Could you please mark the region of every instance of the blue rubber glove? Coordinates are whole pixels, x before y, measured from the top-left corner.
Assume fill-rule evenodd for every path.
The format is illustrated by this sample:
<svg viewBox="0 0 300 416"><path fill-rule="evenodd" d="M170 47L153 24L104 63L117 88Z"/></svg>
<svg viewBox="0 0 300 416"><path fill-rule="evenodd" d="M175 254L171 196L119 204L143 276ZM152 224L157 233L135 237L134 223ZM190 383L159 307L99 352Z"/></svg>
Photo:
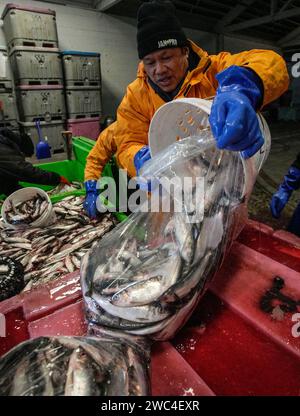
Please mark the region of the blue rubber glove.
<svg viewBox="0 0 300 416"><path fill-rule="evenodd" d="M283 183L280 186L277 192L273 194L272 199L270 205L271 213L274 218L279 218L281 212L284 208L288 201L293 191L298 189L300 186L300 169L294 166L291 166L288 171L288 172L284 177Z"/></svg>
<svg viewBox="0 0 300 416"><path fill-rule="evenodd" d="M219 85L211 110L209 120L213 134L216 139L218 148L236 151L241 151L242 157L246 159L254 155L262 146L264 142L260 129L256 113L257 108L262 99L262 83L257 75L249 69L233 65L216 75Z"/></svg>
<svg viewBox="0 0 300 416"><path fill-rule="evenodd" d="M97 210L96 203L98 196L98 192L96 187L97 185L97 180L89 180L85 182L86 196L83 206L87 214L91 219L95 219L97 216Z"/></svg>
<svg viewBox="0 0 300 416"><path fill-rule="evenodd" d="M149 146L144 146L135 154L134 159L134 164L136 171L138 177L139 173L139 172L142 167L147 160L151 159L151 158Z"/></svg>

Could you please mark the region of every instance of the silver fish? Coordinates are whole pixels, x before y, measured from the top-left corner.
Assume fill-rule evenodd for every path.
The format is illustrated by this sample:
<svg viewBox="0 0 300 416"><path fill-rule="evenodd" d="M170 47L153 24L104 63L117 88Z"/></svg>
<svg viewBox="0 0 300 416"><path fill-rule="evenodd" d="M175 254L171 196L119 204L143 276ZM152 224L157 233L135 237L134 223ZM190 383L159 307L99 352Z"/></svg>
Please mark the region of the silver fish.
<svg viewBox="0 0 300 416"><path fill-rule="evenodd" d="M92 366L91 361L83 349L80 346L75 349L70 358L65 389L65 396L89 396L96 395L95 387L93 382L94 378L94 372Z"/></svg>
<svg viewBox="0 0 300 416"><path fill-rule="evenodd" d="M174 215L175 231L175 235L179 250L181 255L185 262L189 264L193 261L195 246L195 241L193 233L193 224L189 223L187 218L185 214L181 213L175 213Z"/></svg>
<svg viewBox="0 0 300 416"><path fill-rule="evenodd" d="M101 296L94 292L91 297L93 298L100 307L110 314L131 321L138 322L142 323L149 322L149 323L161 321L170 315L170 312L166 310L165 311L160 307L153 304L145 306L133 306L129 308L120 307L116 306L111 303L109 298L105 298Z"/></svg>
<svg viewBox="0 0 300 416"><path fill-rule="evenodd" d="M138 280L137 282L131 283L126 288L121 290L112 296L111 302L116 306L124 307L133 306L140 306L150 304L158 299L161 294L163 293L177 281L181 268L181 259L179 255L168 258L168 262L165 261L157 265L152 269L145 273L143 280Z"/></svg>

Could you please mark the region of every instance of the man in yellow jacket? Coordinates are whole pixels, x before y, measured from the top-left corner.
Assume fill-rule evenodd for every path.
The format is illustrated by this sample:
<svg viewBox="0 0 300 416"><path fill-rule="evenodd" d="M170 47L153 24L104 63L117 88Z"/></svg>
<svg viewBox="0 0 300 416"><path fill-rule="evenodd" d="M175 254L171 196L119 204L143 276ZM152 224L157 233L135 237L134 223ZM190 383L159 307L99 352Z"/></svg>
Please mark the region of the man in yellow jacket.
<svg viewBox="0 0 300 416"><path fill-rule="evenodd" d="M185 97L207 98L215 95L209 120L218 148L236 151L240 151L244 159L253 156L263 145L263 140L256 115L256 111L277 98L288 89L289 80L285 62L279 54L269 50L251 50L236 54L222 52L217 55L209 55L186 37L175 15L174 7L169 1L155 0L141 5L138 12L137 23L137 43L140 62L136 80L130 84L117 112L117 121L110 126L111 130L103 132L88 157L85 176L87 195L85 207L90 216L96 216L96 201L97 195L96 184L106 161L116 152L117 164L127 171L131 177L138 175L140 168L151 157L148 145L148 132L151 119L158 108L169 101Z"/></svg>

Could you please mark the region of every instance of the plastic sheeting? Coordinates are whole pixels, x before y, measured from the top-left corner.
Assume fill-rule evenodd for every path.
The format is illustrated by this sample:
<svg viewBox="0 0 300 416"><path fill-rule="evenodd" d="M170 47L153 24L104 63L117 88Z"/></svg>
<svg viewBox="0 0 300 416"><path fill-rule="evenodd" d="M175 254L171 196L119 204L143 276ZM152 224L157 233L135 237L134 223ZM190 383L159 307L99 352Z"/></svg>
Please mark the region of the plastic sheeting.
<svg viewBox="0 0 300 416"><path fill-rule="evenodd" d="M246 204L244 194L244 170L239 154L235 152L217 150L209 130L203 130L200 137L186 138L168 147L145 164L142 174L145 182L151 181L152 194L139 209L98 243L85 257L81 266L81 282L88 320L100 326L137 335L145 335L155 340L166 340L172 337L184 324L194 309L220 265L230 244L241 230L245 220Z"/></svg>
<svg viewBox="0 0 300 416"><path fill-rule="evenodd" d="M107 334L101 334L101 341L94 337L41 337L21 343L1 358L0 365L0 395L5 396L142 396L150 395L149 368L149 350L144 347L143 349L132 341L130 343L123 339L113 339Z"/></svg>

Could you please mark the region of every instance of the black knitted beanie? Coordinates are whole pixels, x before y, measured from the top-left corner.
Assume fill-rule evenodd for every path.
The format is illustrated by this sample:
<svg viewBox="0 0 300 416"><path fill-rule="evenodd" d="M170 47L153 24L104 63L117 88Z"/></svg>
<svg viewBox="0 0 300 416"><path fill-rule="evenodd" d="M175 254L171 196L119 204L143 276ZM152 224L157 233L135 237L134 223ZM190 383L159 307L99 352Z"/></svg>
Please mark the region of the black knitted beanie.
<svg viewBox="0 0 300 416"><path fill-rule="evenodd" d="M175 8L171 2L164 0L154 0L141 5L138 11L137 20L137 45L139 58L142 59L148 54L160 49L176 47L180 47L188 45L188 41L179 21L175 14Z"/></svg>

